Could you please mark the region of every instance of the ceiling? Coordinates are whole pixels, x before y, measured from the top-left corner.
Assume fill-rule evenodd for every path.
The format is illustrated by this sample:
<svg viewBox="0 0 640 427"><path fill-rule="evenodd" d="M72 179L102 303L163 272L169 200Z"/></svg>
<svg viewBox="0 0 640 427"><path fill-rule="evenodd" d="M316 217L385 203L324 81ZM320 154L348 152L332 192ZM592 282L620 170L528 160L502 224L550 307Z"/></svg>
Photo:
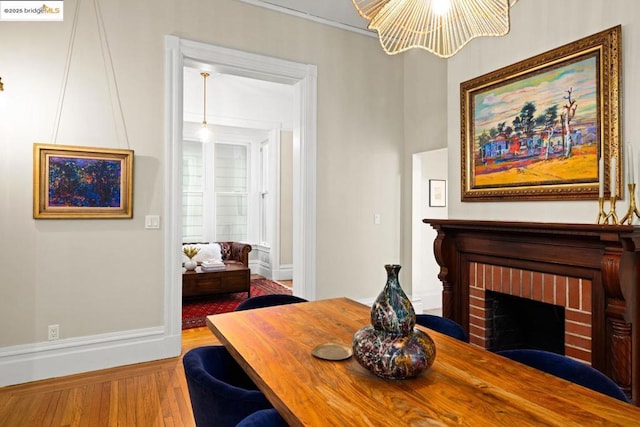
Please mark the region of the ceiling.
<svg viewBox="0 0 640 427"><path fill-rule="evenodd" d="M375 33L367 29L366 25L368 21L361 17L356 10L351 0L239 0L243 2L312 20L314 21L365 34L375 36Z"/></svg>
<svg viewBox="0 0 640 427"><path fill-rule="evenodd" d="M358 14L351 0L237 0L259 7L263 7L275 11L285 13L324 24L375 37L376 33L366 28L367 21ZM215 84L214 79L226 79L224 86L236 88L240 91L255 93L260 90L259 86L268 83L227 74L223 71L213 69L209 66L189 63L185 69L184 80L185 84L184 103L184 110L187 117L193 111L199 112L202 108L202 99L200 93L202 81L199 71L206 70L211 73L210 83ZM210 88L215 92L215 86ZM197 88L192 91L188 88ZM274 88L278 83L273 83Z"/></svg>

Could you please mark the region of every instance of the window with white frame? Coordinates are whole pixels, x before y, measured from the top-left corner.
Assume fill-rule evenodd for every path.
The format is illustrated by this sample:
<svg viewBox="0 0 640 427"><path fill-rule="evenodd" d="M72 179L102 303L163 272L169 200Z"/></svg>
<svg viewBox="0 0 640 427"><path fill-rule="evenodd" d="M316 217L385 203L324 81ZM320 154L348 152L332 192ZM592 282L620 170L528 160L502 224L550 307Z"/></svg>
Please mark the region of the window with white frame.
<svg viewBox="0 0 640 427"><path fill-rule="evenodd" d="M249 241L248 224L250 220L249 194L250 190L249 180L250 166L249 146L245 144L229 144L225 143L205 144L199 141L186 140L183 146L183 242L228 241Z"/></svg>
<svg viewBox="0 0 640 427"><path fill-rule="evenodd" d="M248 150L246 145L216 143L215 145L214 166L215 170L214 177L215 205L215 241L247 241L249 181L248 156Z"/></svg>

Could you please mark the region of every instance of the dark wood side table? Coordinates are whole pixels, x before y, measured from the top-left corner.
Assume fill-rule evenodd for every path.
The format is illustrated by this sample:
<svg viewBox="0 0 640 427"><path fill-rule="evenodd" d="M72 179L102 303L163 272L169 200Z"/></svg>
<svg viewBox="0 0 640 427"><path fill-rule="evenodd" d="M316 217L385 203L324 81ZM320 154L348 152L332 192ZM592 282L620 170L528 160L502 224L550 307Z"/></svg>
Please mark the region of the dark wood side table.
<svg viewBox="0 0 640 427"><path fill-rule="evenodd" d="M199 266L195 271L184 271L182 277L182 293L183 297L188 297L217 294L236 292L246 292L250 298L250 269L240 263L229 263L224 270L213 271L209 272L203 272Z"/></svg>

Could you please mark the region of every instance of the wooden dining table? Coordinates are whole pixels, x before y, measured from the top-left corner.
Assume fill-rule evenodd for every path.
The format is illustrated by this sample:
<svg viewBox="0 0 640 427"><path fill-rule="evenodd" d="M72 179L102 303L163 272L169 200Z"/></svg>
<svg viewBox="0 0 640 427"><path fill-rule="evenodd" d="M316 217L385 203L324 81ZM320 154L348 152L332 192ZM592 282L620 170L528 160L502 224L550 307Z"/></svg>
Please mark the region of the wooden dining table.
<svg viewBox="0 0 640 427"><path fill-rule="evenodd" d="M601 425L640 426L640 408L620 401L513 361L486 350L420 326L415 326L430 334L436 346L436 358L432 367L413 379L386 380L376 376L364 368L352 357L338 361L326 360L312 356L312 350L320 344L333 343L351 347L353 333L370 323L370 307L346 298L329 299L207 316L207 325L288 423L292 426L421 426L446 425L487 426L584 426Z"/></svg>

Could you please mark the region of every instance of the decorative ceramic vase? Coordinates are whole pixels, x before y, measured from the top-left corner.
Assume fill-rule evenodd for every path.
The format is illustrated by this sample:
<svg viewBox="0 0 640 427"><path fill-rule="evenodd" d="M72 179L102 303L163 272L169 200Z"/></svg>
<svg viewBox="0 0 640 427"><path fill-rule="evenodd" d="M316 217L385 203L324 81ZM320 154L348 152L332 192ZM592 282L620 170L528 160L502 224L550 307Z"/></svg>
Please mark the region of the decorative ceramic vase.
<svg viewBox="0 0 640 427"><path fill-rule="evenodd" d="M399 265L384 265L387 272L387 281L383 290L378 296L371 309L371 325L361 328L353 337L353 351L355 359L364 367L380 377L388 379L402 379L415 377L433 364L436 356L435 342L427 334L415 328L415 312L411 302L402 289L398 280Z"/></svg>
<svg viewBox="0 0 640 427"><path fill-rule="evenodd" d="M193 271L195 270L197 266L197 262L191 258L189 258L186 262L185 260L184 266L187 271Z"/></svg>

